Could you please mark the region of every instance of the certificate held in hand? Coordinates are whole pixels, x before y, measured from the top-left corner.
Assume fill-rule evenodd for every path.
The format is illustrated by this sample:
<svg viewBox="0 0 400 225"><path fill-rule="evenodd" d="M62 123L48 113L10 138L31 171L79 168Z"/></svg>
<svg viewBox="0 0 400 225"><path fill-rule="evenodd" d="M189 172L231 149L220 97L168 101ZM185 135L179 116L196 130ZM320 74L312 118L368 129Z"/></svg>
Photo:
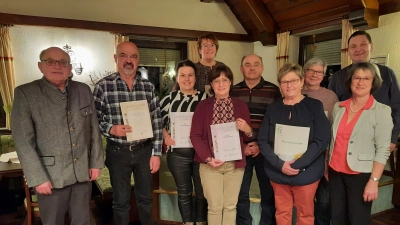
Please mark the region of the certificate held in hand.
<svg viewBox="0 0 400 225"><path fill-rule="evenodd" d="M120 103L121 110L123 118L124 125L128 125L132 127L132 132L127 134L127 141L134 141L143 139L152 138L153 136L153 132L152 127L148 105L146 100L139 100L141 101L136 101L124 102Z"/></svg>
<svg viewBox="0 0 400 225"><path fill-rule="evenodd" d="M242 154L240 140L239 131L236 126L236 122L228 122L230 123L217 124L211 125L211 131L215 158L223 161L227 161L242 160Z"/></svg>
<svg viewBox="0 0 400 225"><path fill-rule="evenodd" d="M288 161L295 160L301 157L308 148L308 144L310 128L308 127L289 126L289 125L276 124L275 132L275 136L274 151L277 156L284 161Z"/></svg>
<svg viewBox="0 0 400 225"><path fill-rule="evenodd" d="M175 140L175 144L172 148L192 148L193 146L190 139L190 133L193 114L193 112L171 112L170 116L171 132L171 138Z"/></svg>

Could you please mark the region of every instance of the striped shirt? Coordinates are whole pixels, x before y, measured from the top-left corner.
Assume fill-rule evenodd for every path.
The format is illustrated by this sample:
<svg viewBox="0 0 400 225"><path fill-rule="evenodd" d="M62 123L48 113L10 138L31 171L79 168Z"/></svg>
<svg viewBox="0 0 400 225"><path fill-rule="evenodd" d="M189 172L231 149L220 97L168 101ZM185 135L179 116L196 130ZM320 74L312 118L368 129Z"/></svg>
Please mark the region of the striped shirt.
<svg viewBox="0 0 400 225"><path fill-rule="evenodd" d="M270 82L266 81L261 77L260 82L256 86L251 89L248 87L245 81L243 81L233 86L231 90L230 96L238 98L246 102L249 108L250 114L250 118L251 126L253 130L253 137L256 137L250 141L256 141L256 139L260 125L263 119L268 105L283 97L282 96L280 90L276 85Z"/></svg>
<svg viewBox="0 0 400 225"><path fill-rule="evenodd" d="M163 121L163 127L167 129L169 132L170 128L170 113L173 112L194 112L195 108L196 108L199 101L206 99L208 97L205 92L197 91L197 93L193 95L186 95L182 93L182 92L178 90L170 93L163 98L160 103L161 107L161 114Z"/></svg>
<svg viewBox="0 0 400 225"><path fill-rule="evenodd" d="M110 134L110 130L113 125L124 124L120 107L120 103L123 102L143 100L147 100L153 129L153 155L157 155L160 156L162 152L162 122L160 110L160 105L158 97L155 94L155 89L152 83L137 74L135 76L132 91L130 91L125 81L124 82L118 72L116 72L100 80L95 86L93 95L94 95L95 104L99 121L99 126L102 133L106 138L121 144L128 144L137 145L145 142L146 139L130 142L126 141L126 137L118 137ZM135 129L134 125L131 129Z"/></svg>

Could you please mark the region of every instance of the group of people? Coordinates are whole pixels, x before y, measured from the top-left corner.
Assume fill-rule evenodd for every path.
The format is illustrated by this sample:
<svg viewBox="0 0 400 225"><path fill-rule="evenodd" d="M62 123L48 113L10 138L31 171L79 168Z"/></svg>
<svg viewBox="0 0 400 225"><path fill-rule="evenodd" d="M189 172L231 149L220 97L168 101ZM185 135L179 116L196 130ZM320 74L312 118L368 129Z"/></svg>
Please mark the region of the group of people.
<svg viewBox="0 0 400 225"><path fill-rule="evenodd" d="M378 198L378 184L388 157L395 147L400 129L400 91L394 72L387 67L368 62L373 46L370 35L364 31L357 31L349 39L349 54L354 63L335 73L330 80L328 89L320 86L327 68L326 60L312 58L303 67L293 63L284 64L277 75L279 87L261 78L264 68L261 56L251 54L243 57L239 67L244 80L233 86L233 74L229 66L215 60L219 45L217 40L211 33L198 38L199 63L185 60L176 65L176 89L159 100L151 83L138 74L139 51L133 42L123 42L118 45L114 57L118 71L100 80L92 93L87 85L68 79L72 69L69 55L59 48L53 47L41 51L38 66L44 78L16 87L12 115L13 137L28 185L35 188L38 196L43 224L64 224L64 214L69 213L72 224L90 224L89 203L91 192L91 181L97 178L105 164L108 168L113 189L114 224L129 224L131 176L134 172L135 186L134 190L141 224L152 224L152 175L159 170L163 140L167 148L167 163L176 183L179 210L184 224L213 225L230 224L247 225L251 223L249 192L254 169L260 186L261 224L291 224L293 206L297 208L297 224L369 224L372 201ZM152 138L128 142L126 136L135 129L135 125L124 125L120 102L147 100L153 133ZM215 144L210 126L234 122L240 138L241 160L223 161L215 157ZM284 158L277 153L276 133L277 125L307 128L309 133L304 154L291 158ZM177 148L171 132L171 114L178 112L193 112L190 139L193 147ZM106 137L107 143L104 157L101 134Z"/></svg>

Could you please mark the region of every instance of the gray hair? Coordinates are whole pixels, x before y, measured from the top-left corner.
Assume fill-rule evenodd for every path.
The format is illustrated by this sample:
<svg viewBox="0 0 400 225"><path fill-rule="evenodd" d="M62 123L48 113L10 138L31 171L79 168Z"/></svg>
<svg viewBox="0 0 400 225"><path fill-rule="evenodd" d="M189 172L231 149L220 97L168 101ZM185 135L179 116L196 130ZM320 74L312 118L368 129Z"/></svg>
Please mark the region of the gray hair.
<svg viewBox="0 0 400 225"><path fill-rule="evenodd" d="M318 65L323 67L323 71L325 75L327 68L327 62L325 60L318 58L312 58L306 62L303 67L304 73L306 73L309 68L313 66Z"/></svg>

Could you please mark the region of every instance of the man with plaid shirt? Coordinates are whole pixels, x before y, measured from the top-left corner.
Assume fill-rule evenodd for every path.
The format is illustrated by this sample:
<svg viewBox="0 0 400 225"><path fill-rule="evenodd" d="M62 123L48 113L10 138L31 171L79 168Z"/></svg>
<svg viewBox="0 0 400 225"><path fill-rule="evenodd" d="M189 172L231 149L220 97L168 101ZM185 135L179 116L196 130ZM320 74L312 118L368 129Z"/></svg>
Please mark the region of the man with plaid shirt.
<svg viewBox="0 0 400 225"><path fill-rule="evenodd" d="M100 80L96 85L94 91L95 104L101 132L107 138L106 157L105 163L109 170L111 183L113 190L113 201L114 223L120 225L125 225L129 224L130 195L131 187L130 183L132 171L134 173L135 189L135 193L140 220L143 225L153 224L151 219L152 211L152 174L158 171L160 166L160 157L162 153L162 122L160 110L159 100L155 93L155 87L147 80L142 78L137 72L139 61L139 55L138 50L135 44L131 42L122 42L117 46L114 58L117 65L118 71ZM135 129L135 125L130 126L124 125L120 107L121 102L137 101L146 100L148 104L152 123L153 137L154 138L128 142L125 135Z"/></svg>

